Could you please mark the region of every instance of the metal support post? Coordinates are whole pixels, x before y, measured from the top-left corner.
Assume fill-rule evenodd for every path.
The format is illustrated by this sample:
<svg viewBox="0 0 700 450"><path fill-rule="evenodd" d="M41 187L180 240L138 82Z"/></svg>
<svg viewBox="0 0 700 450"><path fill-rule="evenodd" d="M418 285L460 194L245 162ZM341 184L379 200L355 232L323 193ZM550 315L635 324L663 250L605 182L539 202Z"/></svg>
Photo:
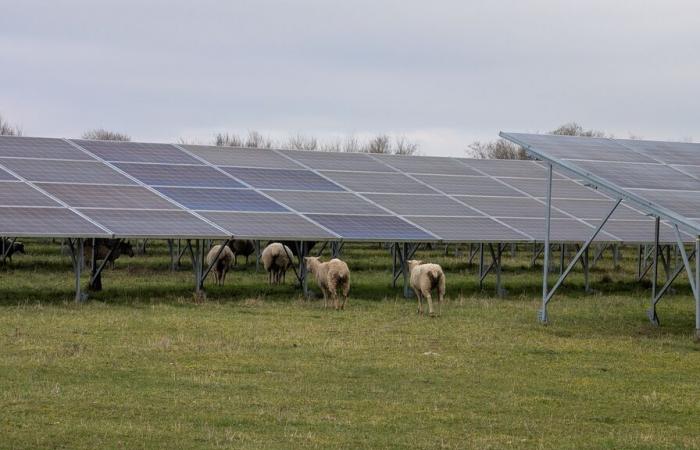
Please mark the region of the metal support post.
<svg viewBox="0 0 700 450"><path fill-rule="evenodd" d="M694 293L695 298L696 316L696 323L695 338L700 340L700 236L697 236L695 244L695 286L696 288Z"/></svg>
<svg viewBox="0 0 700 450"><path fill-rule="evenodd" d="M75 281L75 301L78 303L85 301L87 299L87 295L82 293L81 288L81 278L84 262L83 251L84 253L83 239L76 239L74 240L69 238L68 241L74 271Z"/></svg>
<svg viewBox="0 0 700 450"><path fill-rule="evenodd" d="M479 243L479 287L481 291L483 289L484 269L484 247L483 243Z"/></svg>
<svg viewBox="0 0 700 450"><path fill-rule="evenodd" d="M340 258L343 246L343 242L341 241L335 241L331 242L331 257L334 258Z"/></svg>
<svg viewBox="0 0 700 450"><path fill-rule="evenodd" d="M566 248L564 243L562 242L560 245L560 258L559 275L561 276L563 273L565 262L565 256Z"/></svg>
<svg viewBox="0 0 700 450"><path fill-rule="evenodd" d="M256 273L259 272L260 263L261 255L261 249L260 242L259 240L255 240L254 242L253 240L256 259L256 268L255 266Z"/></svg>
<svg viewBox="0 0 700 450"><path fill-rule="evenodd" d="M198 238L195 242L195 248L192 252L193 267L195 275L195 295L197 300L203 300L205 296L203 285L203 277L202 279L203 271L204 247L204 241ZM190 241L188 245L191 249Z"/></svg>
<svg viewBox="0 0 700 450"><path fill-rule="evenodd" d="M410 275L408 267L408 262L410 250L408 243L404 243L403 246L401 258L401 268L403 275L403 289L405 298L411 298L411 292L409 283L410 279Z"/></svg>
<svg viewBox="0 0 700 450"><path fill-rule="evenodd" d="M659 247L660 219L657 215L655 218L655 233L654 252L653 261L652 290L651 305L648 311L648 316L652 324L659 325L658 317L656 311L656 306L658 271Z"/></svg>
<svg viewBox="0 0 700 450"><path fill-rule="evenodd" d="M207 277L216 264L220 256L231 241L231 239L227 239L220 247L212 263L202 272L200 285L203 287L205 281ZM203 263L204 257L202 252L201 259L202 257L202 265Z"/></svg>
<svg viewBox="0 0 700 450"><path fill-rule="evenodd" d="M92 242L91 261L91 273L88 285L88 289L94 291L102 291L102 284L101 275L104 269L110 260L113 254L121 243L122 239L114 239L111 246L109 248L108 252L100 265L97 265L97 260L98 250L96 244L96 239L93 238Z"/></svg>
<svg viewBox="0 0 700 450"><path fill-rule="evenodd" d="M548 321L547 311L548 295L548 280L549 266L550 244L551 220L552 187L553 169L552 164L550 162L548 165L547 192L546 201L546 225L544 245L543 284L542 306L539 312L539 321L545 325Z"/></svg>

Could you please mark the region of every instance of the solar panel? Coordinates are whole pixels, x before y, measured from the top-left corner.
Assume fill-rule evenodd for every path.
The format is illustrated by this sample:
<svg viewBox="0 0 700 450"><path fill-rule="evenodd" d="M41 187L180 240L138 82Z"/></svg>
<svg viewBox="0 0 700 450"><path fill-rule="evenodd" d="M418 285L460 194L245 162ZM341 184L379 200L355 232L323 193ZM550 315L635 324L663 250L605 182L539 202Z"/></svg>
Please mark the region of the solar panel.
<svg viewBox="0 0 700 450"><path fill-rule="evenodd" d="M53 159L80 160L95 160L82 151L61 139L51 138L19 137L17 136L0 136L0 157L15 157L30 158Z"/></svg>
<svg viewBox="0 0 700 450"><path fill-rule="evenodd" d="M371 155L398 170L406 173L423 174L463 175L480 175L479 173L462 164L456 163L454 159L441 157L426 157L383 155Z"/></svg>
<svg viewBox="0 0 700 450"><path fill-rule="evenodd" d="M111 141L83 140L78 140L74 139L72 141L99 157L107 161L114 162L136 162L182 164L199 164L199 161L177 148L170 144L146 143Z"/></svg>
<svg viewBox="0 0 700 450"><path fill-rule="evenodd" d="M0 206L49 206L57 207L61 205L36 189L22 182L0 182Z"/></svg>
<svg viewBox="0 0 700 450"><path fill-rule="evenodd" d="M87 185L83 184L64 184L38 183L37 185L54 196L72 207L83 208L113 208L136 209L180 209L170 202L153 193L144 187L138 186Z"/></svg>
<svg viewBox="0 0 700 450"><path fill-rule="evenodd" d="M458 202L440 194L432 195L392 194L366 194L367 198L399 215L426 215L449 216L480 216L480 214L474 210L463 205Z"/></svg>
<svg viewBox="0 0 700 450"><path fill-rule="evenodd" d="M326 171L322 174L338 183L355 192L380 193L400 193L423 194L436 194L434 190L412 179L405 175L397 173L379 173L357 172Z"/></svg>
<svg viewBox="0 0 700 450"><path fill-rule="evenodd" d="M466 195L489 196L522 196L524 195L511 188L488 177L447 176L429 175L416 175L417 178L442 191L449 195Z"/></svg>
<svg viewBox="0 0 700 450"><path fill-rule="evenodd" d="M318 152L300 151L280 151L280 153L286 155L296 161L313 169L320 170L341 170L347 168L360 172L393 172L393 169L365 154L361 153Z"/></svg>
<svg viewBox="0 0 700 450"><path fill-rule="evenodd" d="M594 227L586 225L575 219L563 218L552 218L550 236L551 241L560 242L581 242L589 238L594 231ZM546 223L544 218L509 218L502 221L534 237L535 241L544 241L546 232ZM601 231L595 240L608 242L619 241L615 237Z"/></svg>
<svg viewBox="0 0 700 450"><path fill-rule="evenodd" d="M643 243L654 242L655 238L655 220L651 219L641 220L617 220L611 219L605 225L603 230L619 237L626 243ZM665 224L661 224L660 229L660 242L667 243L674 243L677 241L675 231L669 226ZM682 238L685 242L693 239L688 235L683 232ZM598 226L601 220L590 220L589 223Z"/></svg>
<svg viewBox="0 0 700 450"><path fill-rule="evenodd" d="M604 196L593 189L582 185L570 180L561 179L563 180L553 180L552 187L552 198L567 199L576 199L605 198ZM513 179L508 179L507 183L512 186L525 192L529 195L538 198L546 198L547 194L547 182L543 180Z"/></svg>
<svg viewBox="0 0 700 450"><path fill-rule="evenodd" d="M677 171L667 165L656 164L617 163L597 161L577 161L577 165L583 169L616 184L621 187L628 188L673 189L700 190L700 181Z"/></svg>
<svg viewBox="0 0 700 450"><path fill-rule="evenodd" d="M342 191L345 190L311 171L305 170L287 170L222 167L224 171L256 188L265 189L302 190L331 191Z"/></svg>
<svg viewBox="0 0 700 450"><path fill-rule="evenodd" d="M115 163L117 167L146 184L152 186L206 187L239 188L245 187L242 184L210 167L194 165L137 164L138 163Z"/></svg>
<svg viewBox="0 0 700 450"><path fill-rule="evenodd" d="M533 199L520 197L476 197L456 196L456 198L492 217L544 217L546 214L546 205ZM552 217L566 217L561 213L553 210Z"/></svg>
<svg viewBox="0 0 700 450"><path fill-rule="evenodd" d="M306 192L288 191L266 191L267 194L280 201L296 211L303 213L323 213L370 214L377 215L386 214L386 212L380 208L352 193L340 192L328 192L310 191Z"/></svg>
<svg viewBox="0 0 700 450"><path fill-rule="evenodd" d="M289 212L286 208L251 189L218 189L167 187L159 187L157 190L172 199L190 209L199 210L238 211L263 212Z"/></svg>
<svg viewBox="0 0 700 450"><path fill-rule="evenodd" d="M612 200L598 199L594 200L588 199L568 199L564 200L558 199L553 199L552 205L579 218L586 219L594 219L596 220L604 218L612 209L616 202ZM645 218L645 215L628 207L621 203L616 209L611 219L619 219L640 220Z"/></svg>
<svg viewBox="0 0 700 450"><path fill-rule="evenodd" d="M524 234L516 231L492 219L485 217L422 217L408 216L407 218L412 222L440 236L443 241L450 242L490 242L528 241L530 239Z"/></svg>
<svg viewBox="0 0 700 450"><path fill-rule="evenodd" d="M219 212L202 212L203 216L232 232L235 238L246 239L266 239L321 240L334 239L336 236L296 214L290 213L241 213Z"/></svg>
<svg viewBox="0 0 700 450"><path fill-rule="evenodd" d="M696 165L671 165L674 169L682 172L696 179L700 180L700 166Z"/></svg>
<svg viewBox="0 0 700 450"><path fill-rule="evenodd" d="M0 168L0 181L15 181L18 179L12 175L8 172Z"/></svg>
<svg viewBox="0 0 700 450"><path fill-rule="evenodd" d="M677 212L680 214L690 217L700 214L700 191L680 191L658 190L649 190L627 189L633 193L642 196L647 199L669 209Z"/></svg>
<svg viewBox="0 0 700 450"><path fill-rule="evenodd" d="M633 140L617 139L615 141L628 148L636 150L658 161L668 164L681 164L700 165L700 144L696 143L671 142L655 141Z"/></svg>
<svg viewBox="0 0 700 450"><path fill-rule="evenodd" d="M0 207L0 236L46 237L109 237L108 233L70 210L65 208L27 207Z"/></svg>
<svg viewBox="0 0 700 450"><path fill-rule="evenodd" d="M224 147L218 147L195 145L184 145L182 147L212 164L222 166L251 167L285 169L300 169L303 167L271 150Z"/></svg>
<svg viewBox="0 0 700 450"><path fill-rule="evenodd" d="M82 213L112 230L117 237L165 238L173 237L190 238L222 238L230 237L230 233L225 233L187 212L182 211L108 209L79 209Z"/></svg>
<svg viewBox="0 0 700 450"><path fill-rule="evenodd" d="M546 179L548 175L547 169L535 161L511 160L477 159L458 158L462 163L479 170L491 176L500 177L531 178ZM563 178L558 174L554 174L554 178ZM477 172L476 175L482 175Z"/></svg>
<svg viewBox="0 0 700 450"><path fill-rule="evenodd" d="M398 217L392 216L341 215L321 214L311 214L307 216L346 239L377 241L434 241L440 239L415 227Z"/></svg>
<svg viewBox="0 0 700 450"><path fill-rule="evenodd" d="M0 163L27 180L37 182L55 182L78 183L107 184L134 185L136 183L100 162L43 160L14 158L16 159L3 159Z"/></svg>

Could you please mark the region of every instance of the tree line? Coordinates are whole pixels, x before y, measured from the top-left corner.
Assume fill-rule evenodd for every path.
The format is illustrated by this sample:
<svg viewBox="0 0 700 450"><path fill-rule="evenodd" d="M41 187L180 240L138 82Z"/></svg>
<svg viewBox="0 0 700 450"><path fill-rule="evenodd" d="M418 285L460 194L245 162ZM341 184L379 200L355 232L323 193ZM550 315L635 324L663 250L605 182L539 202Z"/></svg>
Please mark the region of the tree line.
<svg viewBox="0 0 700 450"><path fill-rule="evenodd" d="M211 145L226 147L259 148L282 148L296 150L335 152L354 152L403 155L419 155L419 144L403 136L393 136L386 134L379 134L370 138L360 139L353 135L340 138L322 140L313 136L298 134L291 135L286 139L279 141L252 129L245 135L225 132L217 133L210 142ZM531 158L523 148L507 140L500 138L489 142L476 141L469 145L465 152L477 158L488 159L527 159ZM600 130L587 129L575 122L567 122L547 134L574 136L597 137L613 137ZM86 131L82 135L82 139L102 140L131 141L129 134L99 128ZM0 114L0 135L22 136L22 128L7 121ZM177 141L183 144L192 143L182 138Z"/></svg>

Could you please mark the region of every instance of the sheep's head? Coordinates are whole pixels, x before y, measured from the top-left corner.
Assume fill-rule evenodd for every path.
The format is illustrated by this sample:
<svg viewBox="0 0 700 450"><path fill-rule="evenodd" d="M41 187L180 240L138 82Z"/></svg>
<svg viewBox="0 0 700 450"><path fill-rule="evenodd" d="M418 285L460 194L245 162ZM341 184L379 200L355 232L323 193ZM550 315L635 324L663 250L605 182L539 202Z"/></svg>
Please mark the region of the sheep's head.
<svg viewBox="0 0 700 450"><path fill-rule="evenodd" d="M306 257L304 258L306 269L309 271L313 271L320 262L320 258L318 257Z"/></svg>
<svg viewBox="0 0 700 450"><path fill-rule="evenodd" d="M23 243L21 242L15 242L13 245L13 251L21 254L25 254L25 248Z"/></svg>
<svg viewBox="0 0 700 450"><path fill-rule="evenodd" d="M414 268L424 263L420 260L408 260L407 262L409 270L409 272L412 272Z"/></svg>

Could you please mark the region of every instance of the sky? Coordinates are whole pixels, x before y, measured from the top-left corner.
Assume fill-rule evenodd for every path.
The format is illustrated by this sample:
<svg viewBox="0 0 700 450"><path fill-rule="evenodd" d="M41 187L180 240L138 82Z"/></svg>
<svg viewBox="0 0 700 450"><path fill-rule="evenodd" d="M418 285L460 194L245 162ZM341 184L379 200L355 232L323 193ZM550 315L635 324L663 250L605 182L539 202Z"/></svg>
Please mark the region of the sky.
<svg viewBox="0 0 700 450"><path fill-rule="evenodd" d="M695 0L564 1L560 0L352 1L305 0L283 1L158 1L106 0L62 1L0 0L0 113L30 136L79 137L86 129L101 128L127 133L136 141L173 142L179 138L208 144L215 133L257 130L281 141L293 133L328 139L353 135L361 138L381 133L403 135L419 144L422 155L463 156L472 142L496 139L499 131L545 132L571 121L621 137L700 141L700 3Z"/></svg>

